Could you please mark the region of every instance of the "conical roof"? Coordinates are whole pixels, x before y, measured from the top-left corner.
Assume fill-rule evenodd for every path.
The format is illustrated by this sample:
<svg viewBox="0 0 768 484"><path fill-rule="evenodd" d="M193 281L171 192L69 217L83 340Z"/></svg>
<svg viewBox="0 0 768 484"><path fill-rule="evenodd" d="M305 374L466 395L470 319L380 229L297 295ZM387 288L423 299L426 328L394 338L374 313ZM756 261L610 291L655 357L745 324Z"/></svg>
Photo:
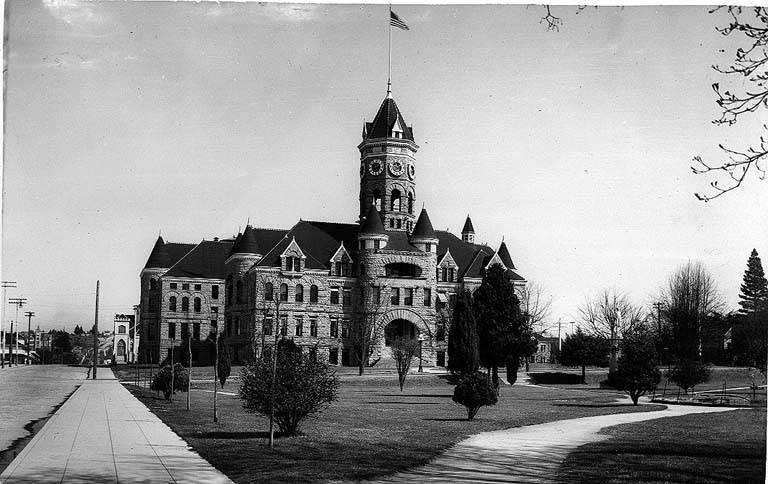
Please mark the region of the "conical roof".
<svg viewBox="0 0 768 484"><path fill-rule="evenodd" d="M150 255L145 265L145 268L167 268L171 266L169 254L162 236L158 236L158 237Z"/></svg>
<svg viewBox="0 0 768 484"><path fill-rule="evenodd" d="M467 217L461 233L472 233L474 234L475 232L471 219L468 214L468 216Z"/></svg>
<svg viewBox="0 0 768 484"><path fill-rule="evenodd" d="M247 225L243 233L236 239L229 256L236 254L261 254L260 249L255 232L251 225Z"/></svg>
<svg viewBox="0 0 768 484"><path fill-rule="evenodd" d="M410 238L436 238L435 232L425 208L423 208L418 218Z"/></svg>
<svg viewBox="0 0 768 484"><path fill-rule="evenodd" d="M381 218L375 205L371 204L369 211L360 229L360 234L385 234L385 230Z"/></svg>
<svg viewBox="0 0 768 484"><path fill-rule="evenodd" d="M407 140L414 141L412 128L406 124L393 98L388 96L382 103L372 123L366 123L366 128L364 134L364 139L390 138L394 126L398 121L403 131L402 138Z"/></svg>
<svg viewBox="0 0 768 484"><path fill-rule="evenodd" d="M504 265L509 269L516 269L512 261L510 254L504 241L503 240L500 246L498 252L499 257Z"/></svg>

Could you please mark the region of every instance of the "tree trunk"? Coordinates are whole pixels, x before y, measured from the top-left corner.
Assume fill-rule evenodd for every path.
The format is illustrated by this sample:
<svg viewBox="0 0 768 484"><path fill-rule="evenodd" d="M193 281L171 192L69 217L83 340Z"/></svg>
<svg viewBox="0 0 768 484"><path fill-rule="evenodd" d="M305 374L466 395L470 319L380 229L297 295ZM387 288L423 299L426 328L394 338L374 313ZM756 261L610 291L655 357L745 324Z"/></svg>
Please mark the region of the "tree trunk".
<svg viewBox="0 0 768 484"><path fill-rule="evenodd" d="M507 380L510 385L512 385L516 382L517 378L517 374L519 367L519 359L515 358L514 359L508 360L506 364L506 368Z"/></svg>
<svg viewBox="0 0 768 484"><path fill-rule="evenodd" d="M492 382L498 393L499 384L498 367L494 365L491 369L492 377Z"/></svg>
<svg viewBox="0 0 768 484"><path fill-rule="evenodd" d="M472 421L479 409L479 407L467 407L468 419L468 421Z"/></svg>
<svg viewBox="0 0 768 484"><path fill-rule="evenodd" d="M583 364L582 363L581 381L582 384L586 384L585 371L585 365Z"/></svg>

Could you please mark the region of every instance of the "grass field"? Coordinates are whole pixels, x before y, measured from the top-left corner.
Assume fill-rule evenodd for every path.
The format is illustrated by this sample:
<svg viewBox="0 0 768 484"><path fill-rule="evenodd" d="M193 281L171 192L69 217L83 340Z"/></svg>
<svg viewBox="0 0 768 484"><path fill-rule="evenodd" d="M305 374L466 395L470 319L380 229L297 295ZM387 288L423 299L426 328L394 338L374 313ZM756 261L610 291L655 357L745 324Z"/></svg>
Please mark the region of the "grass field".
<svg viewBox="0 0 768 484"><path fill-rule="evenodd" d="M172 404L145 390L127 387L204 457L236 482L302 482L322 480L356 480L385 475L422 464L457 442L476 433L569 418L613 413L655 410L655 406L632 407L613 403L620 394L603 391L560 390L525 386L504 387L497 406L481 409L474 422L467 422L465 409L451 401L453 387L440 377L426 374L410 375L403 394L399 391L396 376L343 377L338 401L303 426L303 436L278 439L274 451L266 446L267 418L244 412L238 397L223 394L219 399L219 424L212 423L212 394L205 388L193 391L191 395L193 412L184 411L185 394L177 394ZM225 392L238 392L235 381L223 388ZM212 373L195 371L203 377Z"/></svg>
<svg viewBox="0 0 768 484"><path fill-rule="evenodd" d="M560 469L558 481L571 483L620 482L761 483L765 482L766 432L766 411L762 408L707 414L694 414L681 417L667 418L632 424L621 425L605 429L602 433L610 436L608 440L587 444L570 454Z"/></svg>

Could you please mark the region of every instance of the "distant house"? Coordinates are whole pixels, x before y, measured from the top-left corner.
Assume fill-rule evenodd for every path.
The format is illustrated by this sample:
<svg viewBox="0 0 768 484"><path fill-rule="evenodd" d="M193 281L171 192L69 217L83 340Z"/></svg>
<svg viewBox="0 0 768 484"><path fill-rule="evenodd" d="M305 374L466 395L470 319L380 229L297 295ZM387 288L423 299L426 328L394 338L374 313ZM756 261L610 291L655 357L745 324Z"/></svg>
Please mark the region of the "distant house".
<svg viewBox="0 0 768 484"><path fill-rule="evenodd" d="M556 363L556 357L559 346L559 340L557 337L541 335L535 335L538 343L536 353L529 357L529 362L534 363Z"/></svg>

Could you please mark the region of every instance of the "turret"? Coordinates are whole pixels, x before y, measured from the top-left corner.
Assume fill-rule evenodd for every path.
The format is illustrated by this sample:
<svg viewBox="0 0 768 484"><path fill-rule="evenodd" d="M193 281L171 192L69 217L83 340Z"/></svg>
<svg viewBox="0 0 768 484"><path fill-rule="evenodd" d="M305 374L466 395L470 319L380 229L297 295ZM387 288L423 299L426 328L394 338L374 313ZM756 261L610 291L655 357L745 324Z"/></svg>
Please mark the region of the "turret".
<svg viewBox="0 0 768 484"><path fill-rule="evenodd" d="M461 232L462 241L467 243L474 244L475 242L475 233L473 225L469 215L468 215L466 219L465 223Z"/></svg>
<svg viewBox="0 0 768 484"><path fill-rule="evenodd" d="M426 210L423 207L421 212L410 237L410 241L412 245L425 252L437 253L437 248L438 240Z"/></svg>
<svg viewBox="0 0 768 484"><path fill-rule="evenodd" d="M257 240L255 232L250 224L248 224L242 234L238 235L225 263L227 270L227 274L237 277L242 275L254 264L260 260L263 255Z"/></svg>
<svg viewBox="0 0 768 484"><path fill-rule="evenodd" d="M367 214L362 221L358 236L359 246L360 250L376 250L386 247L389 237L387 235L376 206L372 204L369 209Z"/></svg>

